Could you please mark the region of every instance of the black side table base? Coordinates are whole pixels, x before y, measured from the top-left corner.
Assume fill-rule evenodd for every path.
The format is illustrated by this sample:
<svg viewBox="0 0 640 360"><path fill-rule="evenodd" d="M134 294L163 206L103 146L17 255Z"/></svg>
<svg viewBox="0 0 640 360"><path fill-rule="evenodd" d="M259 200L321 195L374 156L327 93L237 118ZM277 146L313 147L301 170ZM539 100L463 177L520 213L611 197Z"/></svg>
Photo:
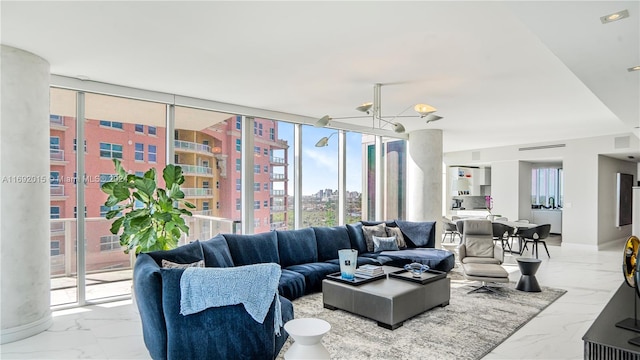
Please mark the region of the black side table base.
<svg viewBox="0 0 640 360"><path fill-rule="evenodd" d="M533 275L522 275L516 287L517 290L528 292L541 292L542 290L535 276Z"/></svg>

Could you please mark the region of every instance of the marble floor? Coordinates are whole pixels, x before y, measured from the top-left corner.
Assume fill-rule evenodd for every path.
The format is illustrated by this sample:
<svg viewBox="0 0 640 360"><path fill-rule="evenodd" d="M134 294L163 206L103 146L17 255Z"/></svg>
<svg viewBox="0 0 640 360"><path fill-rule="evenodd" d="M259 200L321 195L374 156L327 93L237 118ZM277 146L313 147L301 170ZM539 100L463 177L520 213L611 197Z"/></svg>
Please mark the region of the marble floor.
<svg viewBox="0 0 640 360"><path fill-rule="evenodd" d="M564 289L568 292L529 322L483 359L583 359L582 337L594 319L623 281L620 266L623 243L615 243L597 251L580 246L563 243L562 246L550 246L551 260L541 254L542 264L536 276L541 285ZM0 346L0 359L150 359L143 343L139 316L130 300L53 312L54 324L49 330L27 339ZM520 275L514 256L508 255L505 260L505 268L509 271L511 280L516 282Z"/></svg>

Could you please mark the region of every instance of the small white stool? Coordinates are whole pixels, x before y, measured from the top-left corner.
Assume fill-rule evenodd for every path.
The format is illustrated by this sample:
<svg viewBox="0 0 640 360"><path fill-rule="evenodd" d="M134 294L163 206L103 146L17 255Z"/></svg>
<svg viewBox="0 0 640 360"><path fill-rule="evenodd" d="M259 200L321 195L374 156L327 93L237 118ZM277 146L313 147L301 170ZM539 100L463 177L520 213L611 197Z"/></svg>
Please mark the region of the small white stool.
<svg viewBox="0 0 640 360"><path fill-rule="evenodd" d="M326 321L314 318L299 318L287 322L284 327L288 334L293 338L294 342L284 355L284 360L307 359L330 359L330 355L326 348L321 343L322 337L331 329L331 325Z"/></svg>

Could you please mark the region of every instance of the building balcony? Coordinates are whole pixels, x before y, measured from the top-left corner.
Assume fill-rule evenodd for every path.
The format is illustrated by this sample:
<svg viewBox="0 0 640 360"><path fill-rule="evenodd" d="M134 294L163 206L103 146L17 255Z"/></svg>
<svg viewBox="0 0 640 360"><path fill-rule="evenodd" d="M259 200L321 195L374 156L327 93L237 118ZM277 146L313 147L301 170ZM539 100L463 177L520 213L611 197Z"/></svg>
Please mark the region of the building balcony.
<svg viewBox="0 0 640 360"><path fill-rule="evenodd" d="M208 188L182 188L183 193L184 193L186 198L203 197L212 197L213 195L212 189Z"/></svg>
<svg viewBox="0 0 640 360"><path fill-rule="evenodd" d="M176 164L176 165L181 167L185 175L196 175L213 176L213 172L212 168L208 167L199 166L184 164Z"/></svg>
<svg viewBox="0 0 640 360"><path fill-rule="evenodd" d="M271 206L271 212L282 212L286 211L286 207L283 205L279 205L281 206L275 205L277 206Z"/></svg>
<svg viewBox="0 0 640 360"><path fill-rule="evenodd" d="M283 221L279 221L281 222L274 222L270 224L270 229L271 231L278 230L286 230L287 228L287 224Z"/></svg>
<svg viewBox="0 0 640 360"><path fill-rule="evenodd" d="M179 140L174 140L174 146L176 151L181 151L192 152L203 153L208 155L213 156L211 149L211 147L207 145L190 142Z"/></svg>
<svg viewBox="0 0 640 360"><path fill-rule="evenodd" d="M63 116L55 115L50 115L50 128L52 129L64 131L68 128L66 127L64 123L64 118Z"/></svg>
<svg viewBox="0 0 640 360"><path fill-rule="evenodd" d="M211 211L213 210L199 210L195 211L191 211L192 214L195 215L211 216L213 212Z"/></svg>
<svg viewBox="0 0 640 360"><path fill-rule="evenodd" d="M65 161L64 156L64 150L56 149L50 149L50 160L53 161L61 161L59 162Z"/></svg>
<svg viewBox="0 0 640 360"><path fill-rule="evenodd" d="M54 184L50 185L50 196L53 197L64 197L65 195L64 191L64 187L63 185L59 185Z"/></svg>
<svg viewBox="0 0 640 360"><path fill-rule="evenodd" d="M270 163L273 165L286 165L285 159L284 158L276 157L270 157Z"/></svg>
<svg viewBox="0 0 640 360"><path fill-rule="evenodd" d="M283 190L271 190L270 193L271 196L285 196L285 191Z"/></svg>
<svg viewBox="0 0 640 360"><path fill-rule="evenodd" d="M271 173L270 176L270 180L286 180L286 176L285 174L281 174Z"/></svg>

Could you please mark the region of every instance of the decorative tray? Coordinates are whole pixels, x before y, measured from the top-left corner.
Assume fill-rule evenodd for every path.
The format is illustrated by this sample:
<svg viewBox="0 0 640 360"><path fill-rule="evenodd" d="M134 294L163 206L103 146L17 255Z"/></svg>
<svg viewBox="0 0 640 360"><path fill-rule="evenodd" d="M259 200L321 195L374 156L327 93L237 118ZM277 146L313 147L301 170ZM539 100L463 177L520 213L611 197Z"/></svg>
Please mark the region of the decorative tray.
<svg viewBox="0 0 640 360"><path fill-rule="evenodd" d="M356 275L353 280L342 279L340 272L330 274L326 275L326 279L343 283L351 285L357 286L371 282L386 278L388 274L382 274L371 277L360 277Z"/></svg>
<svg viewBox="0 0 640 360"><path fill-rule="evenodd" d="M446 272L430 269L423 273L422 273L420 278L413 277L413 275L406 270L403 269L389 273L389 277L412 282L418 283L423 285L446 277L447 276Z"/></svg>

